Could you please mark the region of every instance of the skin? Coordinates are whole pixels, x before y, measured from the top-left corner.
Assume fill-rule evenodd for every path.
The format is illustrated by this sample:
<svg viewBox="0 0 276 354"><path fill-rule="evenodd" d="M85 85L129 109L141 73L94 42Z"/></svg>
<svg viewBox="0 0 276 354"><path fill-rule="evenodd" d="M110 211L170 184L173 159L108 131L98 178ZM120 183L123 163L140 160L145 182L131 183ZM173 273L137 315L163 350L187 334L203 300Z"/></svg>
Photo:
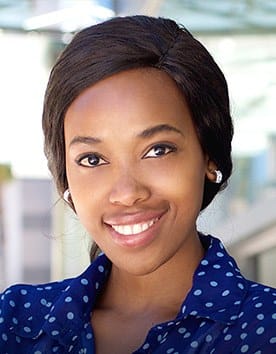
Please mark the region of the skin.
<svg viewBox="0 0 276 354"><path fill-rule="evenodd" d="M174 317L192 285L192 276L204 252L197 234L196 221L202 201L205 176L214 181L213 170L215 166L202 152L185 99L176 84L166 73L152 68L125 71L104 79L81 93L70 106L66 114L64 124L66 151L66 169L69 187L76 212L86 229L112 262L112 269L106 288L93 313L92 323L94 328L98 353L110 352L110 348L118 348L118 353L128 353L141 345L148 330L155 323L166 321ZM147 223L151 220L155 222L149 229L137 235L124 236L115 231L112 226ZM129 333L122 349L117 341L122 331ZM131 326L135 318L135 327Z"/></svg>

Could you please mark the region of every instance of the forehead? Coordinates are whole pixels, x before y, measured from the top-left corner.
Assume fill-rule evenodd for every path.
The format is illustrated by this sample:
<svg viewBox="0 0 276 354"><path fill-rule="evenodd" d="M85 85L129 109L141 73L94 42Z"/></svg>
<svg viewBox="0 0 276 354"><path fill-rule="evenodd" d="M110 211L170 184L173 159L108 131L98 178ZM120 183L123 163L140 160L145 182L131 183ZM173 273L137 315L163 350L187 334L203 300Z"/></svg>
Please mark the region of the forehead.
<svg viewBox="0 0 276 354"><path fill-rule="evenodd" d="M137 101L146 98L153 101L160 100L166 103L173 100L175 101L179 100L184 103L185 99L184 96L174 81L168 74L161 70L154 68L138 68L140 69L135 69L123 71L103 79L84 90L73 102L69 107L70 111L83 108L92 103L100 103L101 100L106 99L112 104L119 100L123 100L125 102L129 99L132 101Z"/></svg>
<svg viewBox="0 0 276 354"><path fill-rule="evenodd" d="M65 130L68 130L68 125L75 129L81 129L82 123L85 130L84 124L93 123L93 129L103 129L104 126L112 126L116 125L116 129L121 129L121 133L125 132L126 125L131 129L143 129L146 124L150 125L168 123L181 124L185 121L190 121L190 114L184 96L172 78L166 72L153 68L145 68L141 69L134 69L118 73L104 79L84 90L73 102L67 111L65 118Z"/></svg>

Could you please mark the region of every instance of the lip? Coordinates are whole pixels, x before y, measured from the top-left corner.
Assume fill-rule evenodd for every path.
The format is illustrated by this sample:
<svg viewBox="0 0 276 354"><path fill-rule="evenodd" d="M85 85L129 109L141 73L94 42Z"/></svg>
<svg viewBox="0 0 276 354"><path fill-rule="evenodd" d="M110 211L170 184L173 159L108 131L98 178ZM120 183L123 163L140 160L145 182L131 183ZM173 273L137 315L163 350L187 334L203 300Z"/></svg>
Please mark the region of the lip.
<svg viewBox="0 0 276 354"><path fill-rule="evenodd" d="M135 248L144 246L150 243L153 239L157 237L158 233L158 229L160 226L161 220L167 212L167 210L160 212L152 211L154 212L138 213L130 214L118 215L112 219L112 218L104 222L114 242L119 245L125 247L131 247ZM135 234L125 235L118 233L112 226L123 225L121 226L148 223L152 220L155 222L144 231Z"/></svg>

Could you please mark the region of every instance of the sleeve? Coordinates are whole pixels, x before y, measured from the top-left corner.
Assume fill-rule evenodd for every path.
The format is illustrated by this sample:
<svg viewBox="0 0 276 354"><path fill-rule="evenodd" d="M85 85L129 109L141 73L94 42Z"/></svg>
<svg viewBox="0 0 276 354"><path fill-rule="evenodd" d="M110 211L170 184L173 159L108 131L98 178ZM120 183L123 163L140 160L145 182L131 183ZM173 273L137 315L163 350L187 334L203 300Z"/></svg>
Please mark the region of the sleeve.
<svg viewBox="0 0 276 354"><path fill-rule="evenodd" d="M240 353L269 354L276 353L276 289L263 288L268 290L271 293L263 294L259 294L251 299L251 315L246 319L246 314L244 314L245 319L243 323L248 326L242 325L243 329L240 334L241 342L234 352L236 354Z"/></svg>

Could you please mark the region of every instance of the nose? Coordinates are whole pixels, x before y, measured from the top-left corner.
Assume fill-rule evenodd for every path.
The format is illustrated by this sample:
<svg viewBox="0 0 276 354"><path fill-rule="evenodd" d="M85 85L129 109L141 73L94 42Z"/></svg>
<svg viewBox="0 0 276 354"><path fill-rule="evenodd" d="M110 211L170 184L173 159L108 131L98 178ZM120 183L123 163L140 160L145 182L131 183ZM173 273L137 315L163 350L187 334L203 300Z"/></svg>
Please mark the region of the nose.
<svg viewBox="0 0 276 354"><path fill-rule="evenodd" d="M150 188L140 181L138 177L135 178L132 174L126 172L119 175L113 182L109 197L109 201L113 204L127 206L132 206L139 202L147 200L150 196Z"/></svg>

